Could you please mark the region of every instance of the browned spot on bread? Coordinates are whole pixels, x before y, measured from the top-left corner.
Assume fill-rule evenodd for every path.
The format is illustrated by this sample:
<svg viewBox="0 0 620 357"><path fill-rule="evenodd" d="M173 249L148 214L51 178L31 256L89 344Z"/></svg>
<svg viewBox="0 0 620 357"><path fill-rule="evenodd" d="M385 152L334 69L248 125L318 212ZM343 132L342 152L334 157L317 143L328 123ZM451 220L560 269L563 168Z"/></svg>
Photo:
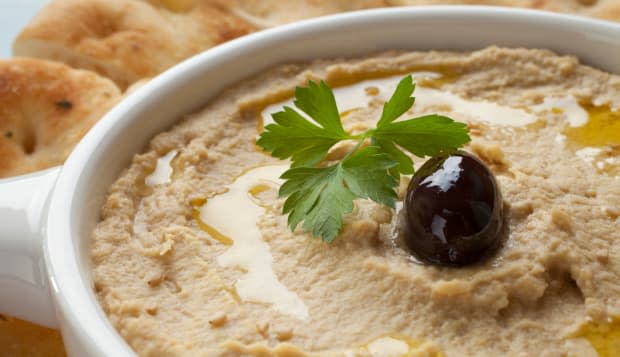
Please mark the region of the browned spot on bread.
<svg viewBox="0 0 620 357"><path fill-rule="evenodd" d="M61 101L56 101L56 106L63 109L72 109L73 105L71 101L65 100L59 100Z"/></svg>

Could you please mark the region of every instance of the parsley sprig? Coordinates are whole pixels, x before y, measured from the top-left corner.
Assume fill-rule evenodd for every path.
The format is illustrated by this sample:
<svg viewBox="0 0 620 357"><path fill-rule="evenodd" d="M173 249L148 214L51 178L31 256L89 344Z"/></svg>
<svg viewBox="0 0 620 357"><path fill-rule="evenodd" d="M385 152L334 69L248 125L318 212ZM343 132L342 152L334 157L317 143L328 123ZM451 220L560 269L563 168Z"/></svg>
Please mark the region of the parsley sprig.
<svg viewBox="0 0 620 357"><path fill-rule="evenodd" d="M466 125L441 115L433 114L405 120L396 121L413 106L415 99L412 95L416 87L410 75L401 80L392 96L384 105L382 114L375 127L363 133L354 135L347 133L343 127L332 90L322 81L318 84L310 80L308 87L296 87L294 105L309 116L314 122L307 119L295 110L286 105L282 111L272 114L275 123L267 125L257 141L258 145L275 157L292 161L291 168L280 177L285 180L279 191L280 197L286 197L282 213L288 214L288 224L293 231L301 222L304 230L331 243L337 236L342 226L343 215L352 211L354 199L369 199L393 208L397 199L396 188L400 175L414 174L413 161L405 151L422 158L456 150L470 140ZM357 145L342 159L330 165L321 165L334 145L345 140L357 141Z"/></svg>

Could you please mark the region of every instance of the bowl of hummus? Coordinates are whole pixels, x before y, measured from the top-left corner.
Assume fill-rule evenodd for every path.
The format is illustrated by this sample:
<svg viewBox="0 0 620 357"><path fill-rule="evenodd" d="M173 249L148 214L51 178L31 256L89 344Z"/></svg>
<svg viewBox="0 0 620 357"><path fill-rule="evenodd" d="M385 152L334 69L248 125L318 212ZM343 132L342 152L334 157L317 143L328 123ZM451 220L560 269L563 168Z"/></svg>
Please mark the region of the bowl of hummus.
<svg viewBox="0 0 620 357"><path fill-rule="evenodd" d="M0 240L0 252L10 258L0 262L11 279L0 280L3 301L10 301L24 318L60 326L69 354L78 356L189 355L364 356L613 355L618 342L620 252L616 245L620 198L620 136L620 26L611 23L542 12L481 7L424 7L367 11L312 20L262 32L227 43L179 64L131 94L89 132L62 168L0 182L3 222L9 233L30 232L28 241ZM502 244L481 262L463 267L434 266L416 259L399 241L400 211L366 200L356 200L336 239L328 244L299 229L290 231L278 191L290 162L275 159L257 148L256 137L273 121L271 114L293 104L294 88L324 80L332 89L345 132L356 133L372 128L403 75L414 79L416 104L405 112L408 117L438 113L467 124L471 141L463 146L492 172L503 197ZM396 189L398 203L404 200L409 177L402 177ZM339 146L328 153L333 160L339 158ZM417 169L425 160L413 158Z"/></svg>

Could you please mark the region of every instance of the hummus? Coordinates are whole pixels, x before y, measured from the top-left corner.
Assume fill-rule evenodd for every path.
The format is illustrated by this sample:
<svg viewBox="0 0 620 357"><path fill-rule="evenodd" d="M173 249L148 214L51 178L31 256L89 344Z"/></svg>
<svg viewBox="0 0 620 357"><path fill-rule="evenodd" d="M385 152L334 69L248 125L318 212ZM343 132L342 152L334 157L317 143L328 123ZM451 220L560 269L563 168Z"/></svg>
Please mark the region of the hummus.
<svg viewBox="0 0 620 357"><path fill-rule="evenodd" d="M188 116L172 129L155 137L145 152L135 156L132 163L110 189L92 240L93 280L101 306L117 330L140 356L192 355L365 356L437 355L454 356L595 356L603 337L588 339L591 331L613 331L620 308L620 188L620 112L620 78L580 64L576 58L556 55L544 50L490 48L474 52L392 52L361 59L320 61L280 66L228 90L199 112ZM278 177L288 164L259 151L253 143L269 115L291 96L293 88L311 79L325 79L334 89L346 130L360 131L373 126L400 76L412 72L417 81L416 103L407 116L438 112L469 124L472 141L465 149L478 155L495 174L505 200L508 237L498 252L481 264L455 269L417 263L398 242L398 212L368 201L358 200L352 213L346 216L341 236L329 245L298 230L292 234L281 211L283 200L277 198ZM401 199L408 180L401 179ZM330 155L340 155L336 147Z"/></svg>

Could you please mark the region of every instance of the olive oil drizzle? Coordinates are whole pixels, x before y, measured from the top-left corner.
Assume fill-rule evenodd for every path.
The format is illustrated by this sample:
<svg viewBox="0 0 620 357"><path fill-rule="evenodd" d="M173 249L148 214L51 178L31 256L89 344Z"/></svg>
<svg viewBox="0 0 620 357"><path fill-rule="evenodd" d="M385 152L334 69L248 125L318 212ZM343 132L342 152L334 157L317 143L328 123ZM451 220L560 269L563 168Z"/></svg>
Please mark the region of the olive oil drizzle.
<svg viewBox="0 0 620 357"><path fill-rule="evenodd" d="M152 171L145 178L144 182L146 186L152 187L163 184L169 183L173 176L176 171L172 163L178 156L179 152L176 150L172 150L157 159L156 164Z"/></svg>
<svg viewBox="0 0 620 357"><path fill-rule="evenodd" d="M586 103L582 102L581 105L588 113L589 120L585 125L577 127L566 127L564 133L570 141L578 145L588 147L616 146L620 146L620 110L614 111L608 106L596 106L591 103Z"/></svg>
<svg viewBox="0 0 620 357"><path fill-rule="evenodd" d="M192 207L192 217L200 229L206 232L215 240L219 242L224 245L229 246L235 242L231 238L223 234L216 229L209 225L205 223L202 219L200 215L200 207L207 203L207 199L195 199L189 202Z"/></svg>
<svg viewBox="0 0 620 357"><path fill-rule="evenodd" d="M226 246L231 246L234 242L232 239L218 231L218 230L207 224L201 219L200 214L200 209L192 209L192 216L196 222L199 228L208 233L212 238Z"/></svg>
<svg viewBox="0 0 620 357"><path fill-rule="evenodd" d="M250 188L250 189L248 192L250 195L256 198L261 193L273 188L271 185L264 184L260 183L262 184L258 184Z"/></svg>
<svg viewBox="0 0 620 357"><path fill-rule="evenodd" d="M582 337L587 339L600 356L598 357L615 357L620 356L620 321L617 317L608 322L604 322L592 321L588 322L581 327L575 337Z"/></svg>
<svg viewBox="0 0 620 357"><path fill-rule="evenodd" d="M259 227L259 218L263 216L267 210L261 202L262 193L279 185L279 177L288 165L269 165L253 168L243 173L227 186L227 191L206 199L198 199L190 201L192 208L192 216L199 227L215 239L229 247L216 259L221 268L236 269L242 273L233 286L238 297L243 302L261 303L271 307L281 313L292 316L302 321L308 319L308 308L295 292L288 289L279 279L273 269L273 257L269 246L263 238L263 233Z"/></svg>

